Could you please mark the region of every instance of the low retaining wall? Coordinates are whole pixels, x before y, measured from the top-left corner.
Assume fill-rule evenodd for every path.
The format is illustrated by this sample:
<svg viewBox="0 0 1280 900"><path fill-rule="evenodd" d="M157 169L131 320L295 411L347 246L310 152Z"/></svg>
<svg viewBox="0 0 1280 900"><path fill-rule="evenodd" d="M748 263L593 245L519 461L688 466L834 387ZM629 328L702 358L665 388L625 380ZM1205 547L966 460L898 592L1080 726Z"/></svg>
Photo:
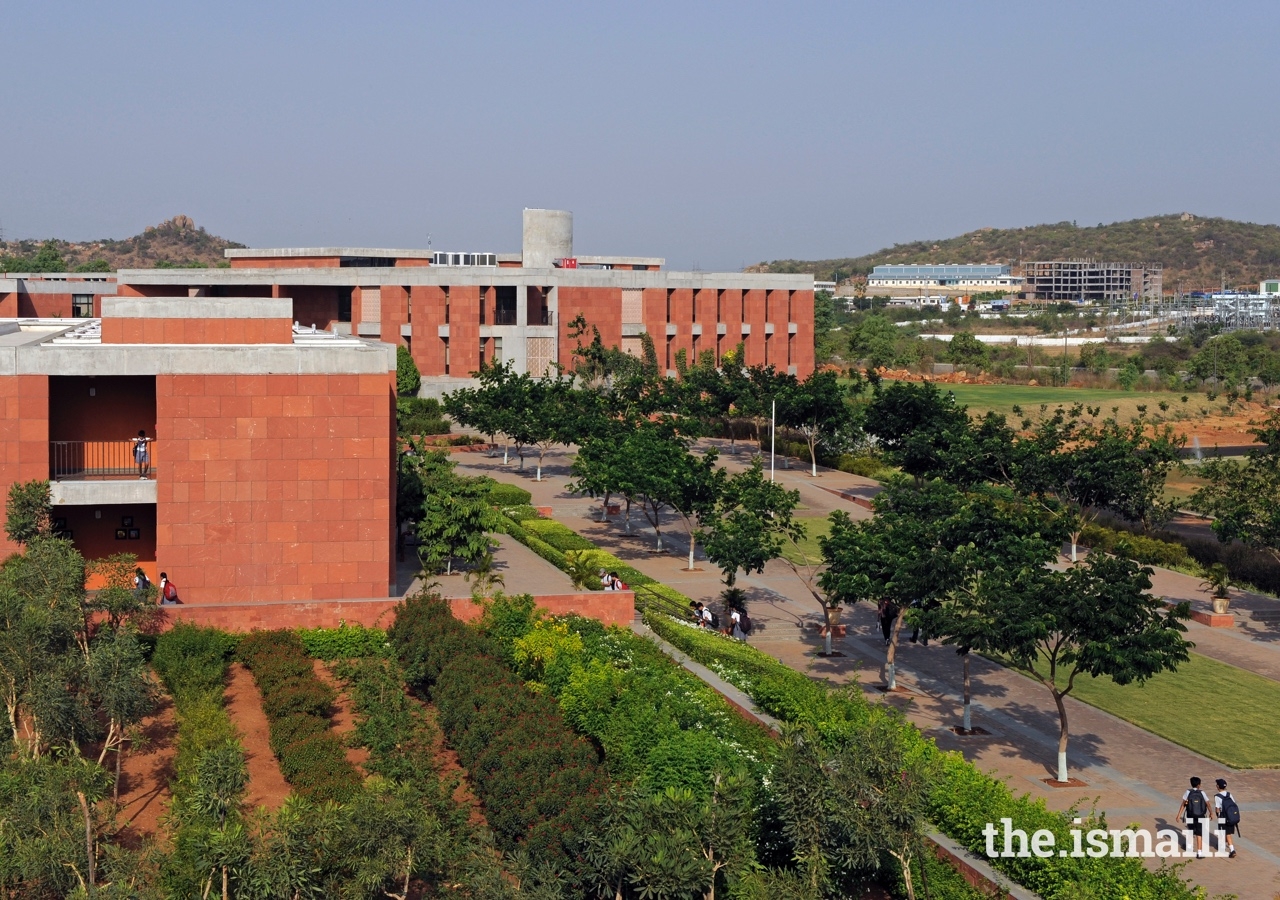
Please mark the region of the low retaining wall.
<svg viewBox="0 0 1280 900"><path fill-rule="evenodd" d="M179 621L236 632L304 627L336 627L343 622L371 627L390 627L394 616L393 610L400 602L400 598L375 598L360 600L309 601L280 601L175 605L163 607L167 627ZM534 596L535 605L557 616L572 613L599 620L606 625L629 627L635 616L634 592L603 592ZM479 617L482 609L468 598L450 599L454 615L465 622Z"/></svg>

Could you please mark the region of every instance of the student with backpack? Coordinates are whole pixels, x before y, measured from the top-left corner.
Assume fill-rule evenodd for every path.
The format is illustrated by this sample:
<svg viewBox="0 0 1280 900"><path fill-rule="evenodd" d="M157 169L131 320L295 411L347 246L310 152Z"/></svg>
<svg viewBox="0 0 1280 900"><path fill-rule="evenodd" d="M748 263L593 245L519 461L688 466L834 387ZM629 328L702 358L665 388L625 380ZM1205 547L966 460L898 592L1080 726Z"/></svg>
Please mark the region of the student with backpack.
<svg viewBox="0 0 1280 900"><path fill-rule="evenodd" d="M151 585L149 579L144 570L139 567L135 571L134 585L136 598L140 601L145 600L148 591Z"/></svg>
<svg viewBox="0 0 1280 900"><path fill-rule="evenodd" d="M1190 780L1190 788L1184 794L1175 819L1183 818L1187 828L1193 832L1194 846L1197 858L1204 858L1203 841L1207 826L1201 823L1207 823L1210 818L1210 811L1208 799L1201 787L1201 778L1192 776Z"/></svg>
<svg viewBox="0 0 1280 900"><path fill-rule="evenodd" d="M1214 804L1220 835L1225 838L1225 846L1229 853L1229 858L1235 858L1236 852L1232 838L1237 833L1240 820L1240 811L1238 805L1227 788L1227 781L1219 777L1216 781L1217 791L1214 798ZM1221 842L1217 850L1222 851Z"/></svg>
<svg viewBox="0 0 1280 900"><path fill-rule="evenodd" d="M160 590L161 606L181 604L176 587L165 572L160 572Z"/></svg>

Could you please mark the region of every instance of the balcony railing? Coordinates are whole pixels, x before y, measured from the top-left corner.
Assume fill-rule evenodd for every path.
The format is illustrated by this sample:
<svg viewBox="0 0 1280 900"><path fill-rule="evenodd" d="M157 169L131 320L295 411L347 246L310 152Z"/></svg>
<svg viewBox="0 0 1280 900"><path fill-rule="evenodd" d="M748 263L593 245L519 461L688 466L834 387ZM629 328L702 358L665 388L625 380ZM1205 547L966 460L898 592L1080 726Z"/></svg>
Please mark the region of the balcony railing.
<svg viewBox="0 0 1280 900"><path fill-rule="evenodd" d="M131 440L115 440L111 441L50 441L50 471L53 480L75 480L139 476L139 466L135 454L135 442ZM148 464L145 470L149 476L153 470L155 441L148 441L146 445Z"/></svg>

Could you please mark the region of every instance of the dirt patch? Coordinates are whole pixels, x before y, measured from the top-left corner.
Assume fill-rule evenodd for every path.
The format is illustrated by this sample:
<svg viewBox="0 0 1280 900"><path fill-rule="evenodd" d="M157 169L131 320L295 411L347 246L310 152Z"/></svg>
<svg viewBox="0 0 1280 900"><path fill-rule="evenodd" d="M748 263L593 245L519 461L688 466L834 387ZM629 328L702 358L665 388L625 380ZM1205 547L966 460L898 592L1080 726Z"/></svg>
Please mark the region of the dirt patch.
<svg viewBox="0 0 1280 900"><path fill-rule="evenodd" d="M452 798L458 805L467 809L469 823L474 826L488 827L481 802L471 789L467 771L461 764L456 753L445 744L438 720L438 713L434 706L422 703L419 699L410 695L410 700L422 708L432 728L434 736L432 747L434 758L438 773L445 784L453 783Z"/></svg>
<svg viewBox="0 0 1280 900"><path fill-rule="evenodd" d="M170 784L174 776L173 762L176 751L177 729L173 702L167 697L163 697L155 714L143 720L141 727L142 740L138 742L138 749L126 752L121 761L120 800L119 822L121 826L119 837L122 843L131 847L138 846L143 838L156 835L159 830L159 820L167 811L171 799ZM105 765L114 765L109 758Z"/></svg>
<svg viewBox="0 0 1280 900"><path fill-rule="evenodd" d="M335 677L326 664L319 660L313 660L314 673L321 681L334 688L337 693L337 698L334 705L335 711L330 720L331 730L345 741L355 728L355 716L352 702L341 681ZM360 746L347 746L346 758L362 775L366 774L364 766L369 757L369 750Z"/></svg>
<svg viewBox="0 0 1280 900"><path fill-rule="evenodd" d="M230 667L228 685L225 696L227 710L233 723L238 730L246 753L249 776L249 782L246 800L253 807L263 806L272 811L278 809L290 792L290 787L283 777L269 743L269 730L268 721L262 708L261 696L251 673L241 663L233 663Z"/></svg>

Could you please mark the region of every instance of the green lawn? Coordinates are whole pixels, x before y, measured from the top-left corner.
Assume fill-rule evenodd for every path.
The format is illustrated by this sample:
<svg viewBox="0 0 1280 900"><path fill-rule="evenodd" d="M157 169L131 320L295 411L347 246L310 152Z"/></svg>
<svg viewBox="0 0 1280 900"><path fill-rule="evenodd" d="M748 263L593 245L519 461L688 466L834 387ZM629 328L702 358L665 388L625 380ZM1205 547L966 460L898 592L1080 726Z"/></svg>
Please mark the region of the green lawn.
<svg viewBox="0 0 1280 900"><path fill-rule="evenodd" d="M1188 401L1185 405L1180 402L1181 393L1169 392L1130 392L1097 388L1082 388L1000 384L938 384L940 390L953 392L959 402L969 407L971 414L982 415L989 411L1014 417L1013 406L1020 406L1024 414L1034 418L1038 414L1040 405L1045 403L1050 411L1060 404L1068 408L1075 403L1102 407L1102 416L1111 416L1112 407L1118 407L1120 420L1125 421L1138 414L1136 406L1146 404L1148 416L1162 415L1171 420L1176 411L1183 410L1192 418L1199 418L1199 408L1208 405L1203 394L1187 392ZM1169 403L1169 410L1162 413L1158 405L1162 401Z"/></svg>
<svg viewBox="0 0 1280 900"><path fill-rule="evenodd" d="M830 530L830 518L820 518L816 517L802 518L796 517L805 527L807 534L805 539L799 543L798 547L789 543L785 546L783 556L800 566L806 563L804 556L810 557L808 562L821 562L821 550L818 543L819 538L827 535Z"/></svg>
<svg viewBox="0 0 1280 900"><path fill-rule="evenodd" d="M1280 768L1280 730L1276 726L1276 710L1280 708L1280 683L1193 652L1189 661L1181 665L1176 672L1160 674L1143 685L1118 686L1109 678L1078 678L1072 696L1207 757L1237 768ZM1045 702L1052 708L1046 689Z"/></svg>

